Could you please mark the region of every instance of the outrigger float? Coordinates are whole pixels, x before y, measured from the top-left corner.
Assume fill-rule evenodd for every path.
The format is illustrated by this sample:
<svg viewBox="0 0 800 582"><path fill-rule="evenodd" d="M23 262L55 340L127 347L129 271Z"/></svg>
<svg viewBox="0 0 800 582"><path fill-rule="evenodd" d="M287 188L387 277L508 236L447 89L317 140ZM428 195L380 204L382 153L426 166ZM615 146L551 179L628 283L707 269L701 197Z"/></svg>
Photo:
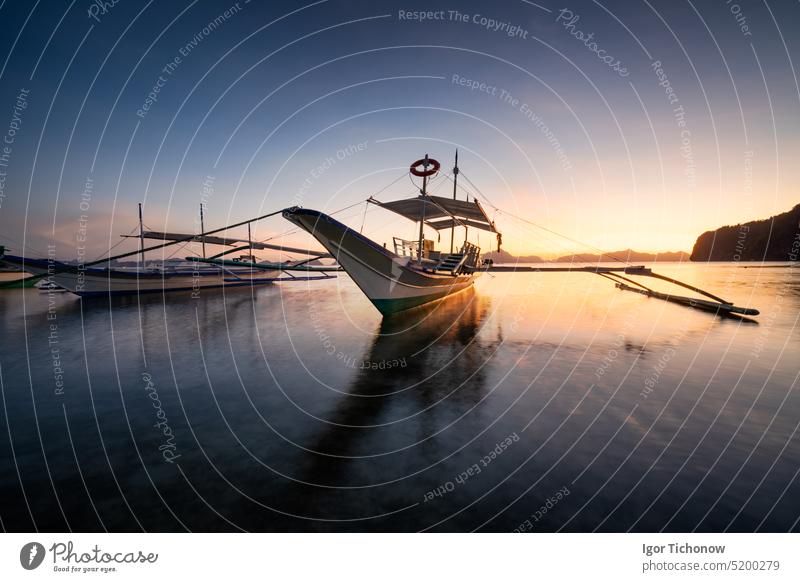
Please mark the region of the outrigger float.
<svg viewBox="0 0 800 582"><path fill-rule="evenodd" d="M538 273L555 272L574 272L595 274L613 281L618 289L640 293L646 296L722 315L758 315L758 310L738 306L706 291L672 278L655 273L644 266L625 265L618 267L584 266L546 267L518 265L494 265L491 260L481 260L481 248L467 240L470 228L496 233L499 252L502 236L477 199L458 200L457 195L459 170L457 153L452 175L453 198L430 195L427 190L428 180L440 170L441 164L427 155L410 166L410 174L423 180L418 196L385 203L371 197L365 201L393 212L419 224L419 236L416 242L393 237L393 250L388 249L322 212L298 207L287 208L283 212L284 217L317 239L383 315L389 315L440 300L472 286L476 277L486 272ZM667 282L699 294L703 299L660 292L632 279L632 276L648 277ZM436 231L451 230L450 252L436 251L433 239L425 239L425 226ZM464 242L458 250L454 249L455 227L464 227Z"/></svg>
<svg viewBox="0 0 800 582"><path fill-rule="evenodd" d="M44 278L49 284L83 297L123 295L222 288L336 278L329 273L342 270L339 266L315 265L307 264L330 256L327 252L290 247L255 241L251 237L251 224L280 213L279 211L206 232L202 226L203 221L201 208L201 233L195 234L158 232L144 229L140 203L139 208L139 233L122 237L139 239L139 249L81 264L69 264L49 258L33 258L7 254L4 247L0 246L0 262L19 268L39 279ZM199 243L202 247L202 256L188 256L178 265L163 262L154 266L144 262L145 253L184 243ZM267 249L305 255L303 260L287 262L258 261L251 252ZM112 261L133 256L139 256L139 265L132 268L111 267ZM248 239L213 235L247 225ZM229 248L210 257L206 257L206 245L217 245ZM166 241L159 245L144 247L145 238ZM234 258L227 258L233 253L246 253ZM295 272L304 274L296 277Z"/></svg>

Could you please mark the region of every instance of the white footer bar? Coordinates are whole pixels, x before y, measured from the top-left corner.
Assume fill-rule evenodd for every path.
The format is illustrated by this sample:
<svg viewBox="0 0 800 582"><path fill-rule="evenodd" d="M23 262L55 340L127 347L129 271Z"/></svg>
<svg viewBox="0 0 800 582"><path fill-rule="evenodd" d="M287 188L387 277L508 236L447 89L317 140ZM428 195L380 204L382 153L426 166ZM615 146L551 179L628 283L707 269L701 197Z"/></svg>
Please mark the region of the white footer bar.
<svg viewBox="0 0 800 582"><path fill-rule="evenodd" d="M0 537L0 577L4 580L41 580L52 579L93 580L222 580L228 582L255 578L262 580L379 581L420 582L430 580L466 581L567 580L748 580L800 580L798 536L790 534L363 534L5 534Z"/></svg>

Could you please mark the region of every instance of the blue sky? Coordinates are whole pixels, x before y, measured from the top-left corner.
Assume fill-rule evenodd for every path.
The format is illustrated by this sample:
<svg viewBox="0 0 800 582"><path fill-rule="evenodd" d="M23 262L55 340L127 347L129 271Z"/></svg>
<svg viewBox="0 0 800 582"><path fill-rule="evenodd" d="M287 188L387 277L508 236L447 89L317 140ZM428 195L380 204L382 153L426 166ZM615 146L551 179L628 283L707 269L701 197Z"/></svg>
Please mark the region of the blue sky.
<svg viewBox="0 0 800 582"><path fill-rule="evenodd" d="M154 229L193 230L200 201L206 202L208 228L295 204L332 211L359 202L401 176L410 162L428 152L449 169L457 145L464 174L498 207L606 249L687 250L702 231L787 210L799 201L796 190L800 93L792 64L800 61L795 24L800 8L796 3L582 2L315 2L119 2L115 3L5 1L0 8L3 65L0 89L0 133L7 137L13 120L15 130L3 173L0 224L4 238L41 250L54 241L59 257L72 258L82 215L86 221L89 255L101 253L135 227L136 203L144 202L146 223ZM534 237L500 214L508 250L519 253L556 252L543 237ZM387 200L415 193L411 181L405 177L379 196ZM386 218L371 211L365 233L384 235ZM257 228L259 238L288 229L278 217ZM363 206L341 216L359 227ZM404 15L429 10L435 18L419 21ZM403 237L414 225L394 222ZM450 192L445 178L433 185ZM309 240L292 234L292 243Z"/></svg>

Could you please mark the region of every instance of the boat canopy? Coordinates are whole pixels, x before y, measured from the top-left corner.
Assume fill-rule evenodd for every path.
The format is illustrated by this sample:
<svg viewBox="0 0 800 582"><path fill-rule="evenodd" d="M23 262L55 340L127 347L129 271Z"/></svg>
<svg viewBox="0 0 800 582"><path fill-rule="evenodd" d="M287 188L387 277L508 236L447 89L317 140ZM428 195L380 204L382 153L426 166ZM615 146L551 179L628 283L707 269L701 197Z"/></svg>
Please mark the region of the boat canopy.
<svg viewBox="0 0 800 582"><path fill-rule="evenodd" d="M436 196L426 195L421 195L417 197L389 202L382 202L370 197L368 201L400 215L415 222L423 221L429 226L437 230L447 229L457 226L468 226L496 233L495 224L490 220L477 200L471 202Z"/></svg>
<svg viewBox="0 0 800 582"><path fill-rule="evenodd" d="M332 258L331 254L324 251L317 251L308 249L304 249L253 241L252 242L245 239L203 235L196 235L184 233L174 233L151 231L145 231L141 233L141 238L174 241L203 242L214 245L232 246L239 243L247 243L240 249L267 250L265 249L278 250L290 253L306 254L320 258ZM122 235L127 238L140 238L140 235Z"/></svg>

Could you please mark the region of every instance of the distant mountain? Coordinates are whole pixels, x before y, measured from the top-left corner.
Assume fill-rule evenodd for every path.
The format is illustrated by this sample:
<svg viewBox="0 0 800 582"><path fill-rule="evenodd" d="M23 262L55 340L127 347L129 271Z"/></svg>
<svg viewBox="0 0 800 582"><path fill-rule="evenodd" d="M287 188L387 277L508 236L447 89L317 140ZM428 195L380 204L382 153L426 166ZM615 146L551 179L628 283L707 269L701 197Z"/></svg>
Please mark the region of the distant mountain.
<svg viewBox="0 0 800 582"><path fill-rule="evenodd" d="M629 249L603 254L591 254L583 253L572 255L568 255L557 258L552 262L606 262L614 260L612 256L627 262L676 262L689 260L689 254L682 251L655 253L640 252Z"/></svg>
<svg viewBox="0 0 800 582"><path fill-rule="evenodd" d="M491 252L484 254L483 258L491 259L496 263L513 263L518 262L522 263L555 262L559 263L572 262L588 263L614 261L611 255L628 262L632 262L683 261L689 261L689 254L681 251L675 252L652 253L639 252L629 249L603 255L583 253L579 254L562 256L556 259L549 261L535 255L531 255L516 257L503 250L499 252Z"/></svg>
<svg viewBox="0 0 800 582"><path fill-rule="evenodd" d="M784 261L797 260L797 247L792 246L800 235L800 203L787 212L765 219L729 226L724 226L716 230L706 232L699 236L694 246L691 256L691 261Z"/></svg>
<svg viewBox="0 0 800 582"><path fill-rule="evenodd" d="M484 259L490 259L497 263L534 263L547 262L539 256L534 255L530 255L515 257L506 251L501 249L500 251L493 251L485 253L480 256Z"/></svg>

